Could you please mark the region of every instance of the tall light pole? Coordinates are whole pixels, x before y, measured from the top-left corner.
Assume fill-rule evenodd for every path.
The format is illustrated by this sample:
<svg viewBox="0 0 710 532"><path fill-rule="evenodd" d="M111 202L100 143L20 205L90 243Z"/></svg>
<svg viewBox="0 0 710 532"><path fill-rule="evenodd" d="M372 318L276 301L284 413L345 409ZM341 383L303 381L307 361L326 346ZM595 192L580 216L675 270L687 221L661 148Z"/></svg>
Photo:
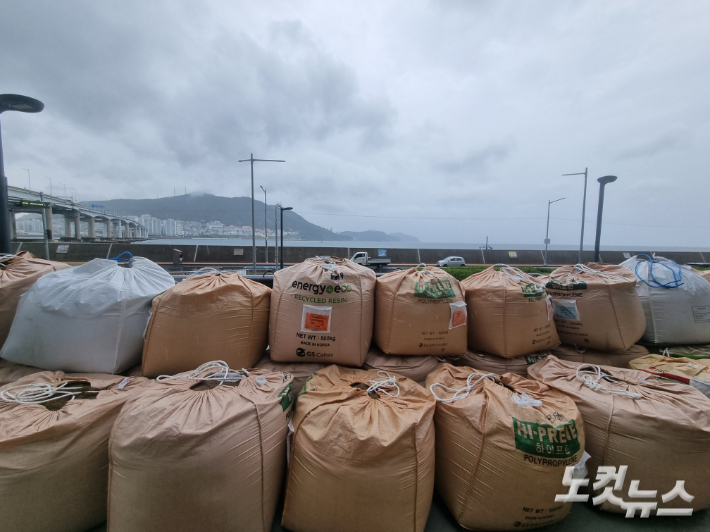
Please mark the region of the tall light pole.
<svg viewBox="0 0 710 532"><path fill-rule="evenodd" d="M585 173L577 173L563 174L563 176L567 176L584 175L584 189L583 202L582 215L581 234L579 256L578 261L579 265L583 263L583 256L584 234L585 221L586 199L587 186L588 168L585 168Z"/></svg>
<svg viewBox="0 0 710 532"><path fill-rule="evenodd" d="M274 230L275 237L274 241L275 241L275 264L277 267L279 262L278 257L278 251L279 247L278 242L278 208L280 207L280 203L274 206L275 222L275 232Z"/></svg>
<svg viewBox="0 0 710 532"><path fill-rule="evenodd" d="M28 173L28 190L31 190L31 182L30 169L26 168L22 168L25 169Z"/></svg>
<svg viewBox="0 0 710 532"><path fill-rule="evenodd" d="M4 163L2 147L1 128L0 131L0 253L11 253L11 234L10 227L11 217L9 209L9 199L7 178L4 173ZM16 111L28 113L36 113L40 112L44 109L44 105L41 101L25 96L9 94L0 95L0 114L6 111Z"/></svg>
<svg viewBox="0 0 710 532"><path fill-rule="evenodd" d="M600 184L600 185L597 220L596 233L595 246L594 261L599 263L600 257L600 243L602 219L604 196L604 191L606 184L613 182L617 180L617 176L609 175L598 178L597 180Z"/></svg>
<svg viewBox="0 0 710 532"><path fill-rule="evenodd" d="M266 189L262 186L260 186L260 187L264 193L265 217L265 222L264 220L265 226L265 264L268 264L268 248L267 217L267 200Z"/></svg>
<svg viewBox="0 0 710 532"><path fill-rule="evenodd" d="M50 196L52 196L52 182L51 177L46 177L46 179L48 179L50 183Z"/></svg>
<svg viewBox="0 0 710 532"><path fill-rule="evenodd" d="M66 185L62 183L58 183L64 187L64 199L67 199L67 196Z"/></svg>
<svg viewBox="0 0 710 532"><path fill-rule="evenodd" d="M284 269L284 262L283 257L284 253L283 240L284 229L283 212L288 211L294 209L291 207L283 207L279 206L281 213L281 240L280 269Z"/></svg>
<svg viewBox="0 0 710 532"><path fill-rule="evenodd" d="M251 162L251 207L252 229L252 240L253 270L253 274L256 274L256 250L255 227L254 200L254 162L285 162L285 160L276 160L254 159L253 154L250 154L250 159L244 160L239 160L239 162Z"/></svg>
<svg viewBox="0 0 710 532"><path fill-rule="evenodd" d="M552 201L548 200L547 226L546 233L545 243L544 266L548 266L547 256L548 258L548 246L550 242L549 235L550 208L551 204L560 201L564 200L566 198L561 198Z"/></svg>

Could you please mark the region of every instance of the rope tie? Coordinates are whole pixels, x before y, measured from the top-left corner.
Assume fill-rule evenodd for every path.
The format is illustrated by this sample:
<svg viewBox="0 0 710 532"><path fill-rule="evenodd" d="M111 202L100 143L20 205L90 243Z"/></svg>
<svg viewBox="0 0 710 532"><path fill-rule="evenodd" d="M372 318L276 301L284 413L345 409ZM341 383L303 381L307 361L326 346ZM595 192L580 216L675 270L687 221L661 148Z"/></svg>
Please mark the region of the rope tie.
<svg viewBox="0 0 710 532"><path fill-rule="evenodd" d="M384 371L377 371L377 376L386 376L387 378L379 381L375 380L369 380L370 385L366 390L368 394L374 392L381 392L392 397L398 397L400 394L400 389L396 382L396 376L390 376L388 372ZM387 390L397 389L397 394L390 394Z"/></svg>
<svg viewBox="0 0 710 532"><path fill-rule="evenodd" d="M108 259L114 261L120 264L132 264L133 262L133 254L127 251L122 253L121 253L115 257ZM127 255L127 257L124 256Z"/></svg>
<svg viewBox="0 0 710 532"><path fill-rule="evenodd" d="M578 273L584 273L601 277L611 281L622 282L628 282L629 280L619 275L611 273L606 273L589 267L584 264L576 264L574 267L574 271Z"/></svg>
<svg viewBox="0 0 710 532"><path fill-rule="evenodd" d="M187 379L199 381L220 381L220 385L224 382L238 382L250 374L246 369L236 370L230 369L227 363L223 361L212 361L203 364L196 369L189 373L184 375L162 375L157 377L156 381L164 381L176 379ZM213 373L209 373L206 377L200 377L201 374L211 370L217 370Z"/></svg>
<svg viewBox="0 0 710 532"><path fill-rule="evenodd" d="M83 393L100 393L97 391L93 391L75 387L69 386L72 383L66 382L58 386L54 386L47 383L33 383L14 386L0 392L0 398L5 401L10 403L27 404L39 404L66 397L72 398Z"/></svg>
<svg viewBox="0 0 710 532"><path fill-rule="evenodd" d="M652 288L677 288L683 285L682 278L682 268L674 261L662 257L658 257L662 261L656 260L647 255L639 255L636 257L645 257L648 259L649 267L648 273L651 278L651 283L641 277L638 272L638 268L644 261L638 260L634 268L634 272L639 280ZM653 273L653 269L654 265L660 265L670 270L673 276L673 280L666 283L662 283L656 279ZM667 264L668 262L677 267L677 271Z"/></svg>
<svg viewBox="0 0 710 532"><path fill-rule="evenodd" d="M613 394L625 396L636 399L642 398L641 394L634 392L613 389L605 387L601 384L600 379L604 376L599 365L581 364L576 371L576 378L582 382L586 386L595 391L601 391Z"/></svg>
<svg viewBox="0 0 710 532"><path fill-rule="evenodd" d="M524 392L520 392L520 396L514 395L512 398L513 402L522 407L535 406L542 406L543 404L542 400L535 399L529 396Z"/></svg>
<svg viewBox="0 0 710 532"><path fill-rule="evenodd" d="M448 387L440 383L433 383L430 387L430 391L438 402L451 403L460 399L463 399L469 396L470 392L482 381L487 378L495 379L495 374L491 373L483 374L475 372L469 375L466 382L466 386L459 389ZM447 399L439 397L434 390L435 387L439 387L454 394L452 397ZM479 377L474 383L472 381L474 377Z"/></svg>

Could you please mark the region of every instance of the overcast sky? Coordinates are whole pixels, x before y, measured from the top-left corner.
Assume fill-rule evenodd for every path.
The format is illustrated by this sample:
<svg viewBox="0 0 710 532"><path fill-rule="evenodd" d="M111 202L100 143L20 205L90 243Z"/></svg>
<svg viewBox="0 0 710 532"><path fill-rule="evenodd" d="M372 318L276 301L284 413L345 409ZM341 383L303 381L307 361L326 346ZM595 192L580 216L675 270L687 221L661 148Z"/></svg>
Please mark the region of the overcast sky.
<svg viewBox="0 0 710 532"><path fill-rule="evenodd" d="M160 0L107 2L62 0L4 0L0 20L0 93L19 93L41 99L47 107L40 115L2 114L5 167L11 185L26 186L29 167L33 188L48 191L51 176L55 194L73 186L80 199L151 198L186 191L232 196L249 196L249 165L236 161L250 157L285 159L286 163L261 163L255 168L256 182L268 190L268 204L283 201L312 222L338 231L371 229L406 232L428 242L474 242L543 244L548 200L567 198L553 205L550 236L554 244L578 244L584 178L560 176L590 168L585 243L594 243L599 176L614 174L620 179L606 188L604 245L710 246L710 97L710 1L656 0L533 1L435 0L320 2L294 0L257 2Z"/></svg>

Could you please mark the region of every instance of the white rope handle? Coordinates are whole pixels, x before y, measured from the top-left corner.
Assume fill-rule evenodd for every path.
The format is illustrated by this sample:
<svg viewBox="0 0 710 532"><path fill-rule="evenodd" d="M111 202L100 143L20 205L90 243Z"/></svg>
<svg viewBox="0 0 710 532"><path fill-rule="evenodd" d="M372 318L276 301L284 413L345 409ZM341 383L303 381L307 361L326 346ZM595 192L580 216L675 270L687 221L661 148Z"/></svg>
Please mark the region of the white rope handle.
<svg viewBox="0 0 710 532"><path fill-rule="evenodd" d="M366 390L368 394L374 392L381 392L392 397L398 397L400 394L400 389L396 382L396 376L391 376L387 371L378 371L377 376L386 376L387 378L379 381L375 380L369 380L370 385ZM388 390L397 389L397 394L392 394L387 391Z"/></svg>
<svg viewBox="0 0 710 532"><path fill-rule="evenodd" d="M583 264L577 264L573 267L576 272L589 274L596 275L611 281L616 281L627 282L630 280L619 275L611 273L606 273L589 267Z"/></svg>
<svg viewBox="0 0 710 532"><path fill-rule="evenodd" d="M155 379L160 382L175 379L187 379L199 381L220 381L220 385L224 382L238 382L250 374L246 369L236 370L230 369L227 363L221 360L208 362L203 364L188 374L180 375L160 375ZM198 377L203 373L210 370L215 370L215 372L209 374L205 377Z"/></svg>
<svg viewBox="0 0 710 532"><path fill-rule="evenodd" d="M495 379L495 374L491 373L483 374L475 372L470 374L464 387L459 389L451 388L439 383L433 383L430 387L430 391L437 401L445 403L450 403L467 397L474 388L474 387L487 378ZM447 399L439 397L434 390L435 387L439 387L454 394L452 397ZM472 379L477 376L480 377L473 383Z"/></svg>
<svg viewBox="0 0 710 532"><path fill-rule="evenodd" d="M608 388L603 386L600 381L603 376L600 366L591 364L581 364L576 371L576 378L589 388L595 391L601 391L614 394L631 397L631 398L638 399L643 396L639 393Z"/></svg>
<svg viewBox="0 0 710 532"><path fill-rule="evenodd" d="M97 391L87 390L80 388L68 386L72 382L66 382L58 386L54 386L47 383L33 383L14 386L0 392L0 398L5 401L10 403L27 404L39 404L66 397L74 397L82 393L100 393Z"/></svg>

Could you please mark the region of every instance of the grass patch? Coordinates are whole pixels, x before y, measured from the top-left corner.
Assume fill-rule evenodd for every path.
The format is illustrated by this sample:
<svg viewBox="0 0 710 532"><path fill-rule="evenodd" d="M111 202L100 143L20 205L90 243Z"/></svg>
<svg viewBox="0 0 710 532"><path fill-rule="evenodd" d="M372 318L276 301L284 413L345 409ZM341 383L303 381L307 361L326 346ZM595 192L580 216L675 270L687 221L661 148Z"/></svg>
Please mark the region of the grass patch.
<svg viewBox="0 0 710 532"><path fill-rule="evenodd" d="M460 281L465 279L473 274L478 273L488 268L488 265L477 265L475 266L470 266L450 268L441 268L445 271ZM527 273L537 273L545 275L549 275L556 268L525 266L520 266L519 269Z"/></svg>

